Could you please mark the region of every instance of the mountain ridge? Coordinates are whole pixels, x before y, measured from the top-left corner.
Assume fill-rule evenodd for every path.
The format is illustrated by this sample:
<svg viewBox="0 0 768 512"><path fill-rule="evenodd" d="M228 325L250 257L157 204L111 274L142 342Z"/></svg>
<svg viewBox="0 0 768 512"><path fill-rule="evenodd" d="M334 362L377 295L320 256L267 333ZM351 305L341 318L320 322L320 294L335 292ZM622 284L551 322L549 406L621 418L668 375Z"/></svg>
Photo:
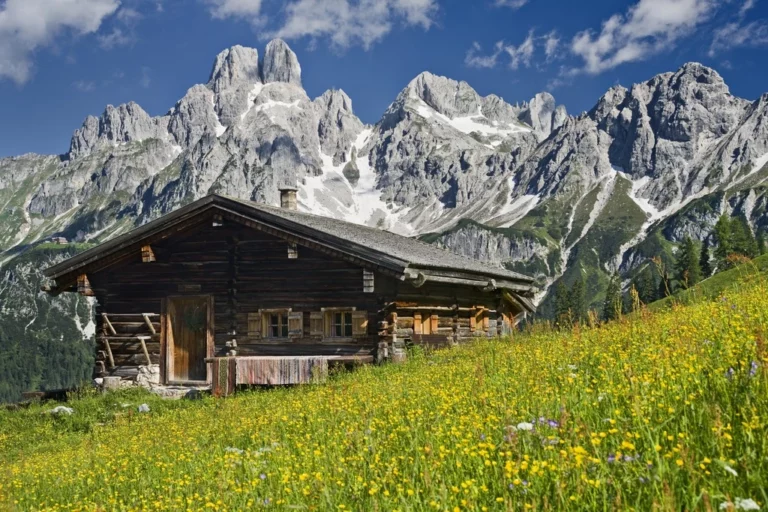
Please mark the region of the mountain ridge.
<svg viewBox="0 0 768 512"><path fill-rule="evenodd" d="M14 260L54 234L79 242L101 242L212 192L276 205L278 186L297 183L302 210L424 238L461 254L537 277L544 286L539 298L545 315L551 306L547 292L553 283L584 279L591 305L601 302L610 273L618 270L627 282L658 255L671 262L677 245L685 235L711 243L713 222L720 213L744 216L753 232L768 230L768 93L753 101L734 97L717 71L693 62L628 87L614 85L587 111L573 117L546 91L525 102L510 104L497 95L480 96L468 83L424 72L408 82L374 125L365 124L354 114L353 101L342 89L331 89L312 99L302 87L299 59L284 41L273 40L261 56L259 50L236 45L217 54L206 83L194 85L165 114L152 117L135 102L106 107L100 116L87 116L71 138L69 151L63 155L24 155L0 159L0 261L7 281L22 278ZM0 321L32 327L13 330L13 337L34 327L44 336L51 328L35 321L31 296L14 296L13 287L4 287L0 299L27 305L14 312L0 310ZM63 306L67 319L77 314Z"/></svg>

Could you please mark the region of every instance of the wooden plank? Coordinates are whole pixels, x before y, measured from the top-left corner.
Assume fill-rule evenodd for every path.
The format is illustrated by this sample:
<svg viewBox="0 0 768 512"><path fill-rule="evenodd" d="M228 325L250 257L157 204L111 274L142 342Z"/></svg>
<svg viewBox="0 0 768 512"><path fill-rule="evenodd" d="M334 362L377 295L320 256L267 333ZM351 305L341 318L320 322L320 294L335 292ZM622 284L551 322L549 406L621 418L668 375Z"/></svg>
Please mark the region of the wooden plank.
<svg viewBox="0 0 768 512"><path fill-rule="evenodd" d="M110 365L110 369L115 367L115 360L113 355L112 352L109 340L106 336L102 338L106 349Z"/></svg>
<svg viewBox="0 0 768 512"><path fill-rule="evenodd" d="M142 336L138 336L136 337L140 340L142 349L146 359L148 365L152 364L148 349L145 342L150 337Z"/></svg>
<svg viewBox="0 0 768 512"><path fill-rule="evenodd" d="M117 335L117 332L110 321L110 320L106 312L102 312L102 318L104 322L105 325L113 335Z"/></svg>
<svg viewBox="0 0 768 512"><path fill-rule="evenodd" d="M149 329L152 334L155 335L156 331L154 327L150 318L149 314L146 313L142 314L142 315L145 321L145 322Z"/></svg>

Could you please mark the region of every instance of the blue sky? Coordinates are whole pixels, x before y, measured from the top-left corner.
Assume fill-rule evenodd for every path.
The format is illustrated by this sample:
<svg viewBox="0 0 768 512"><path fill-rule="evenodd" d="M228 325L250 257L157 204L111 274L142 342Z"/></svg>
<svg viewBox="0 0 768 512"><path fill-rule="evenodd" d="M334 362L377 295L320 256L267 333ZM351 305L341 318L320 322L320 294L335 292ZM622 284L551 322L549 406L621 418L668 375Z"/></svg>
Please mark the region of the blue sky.
<svg viewBox="0 0 768 512"><path fill-rule="evenodd" d="M574 114L589 109L606 89L617 83L628 85L677 68L687 61L700 61L719 70L735 95L755 99L768 89L768 0L635 0L631 1L473 0L117 0L0 0L0 157L30 152L60 154L67 151L71 135L88 114L99 115L106 105L135 101L152 115L164 114L193 84L206 82L216 53L237 43L261 50L272 36L283 36L299 56L305 89L312 98L329 88L343 88L352 98L355 111L366 122L375 123L399 91L417 74L425 70L469 82L480 94L496 93L511 102L523 101L547 89Z"/></svg>

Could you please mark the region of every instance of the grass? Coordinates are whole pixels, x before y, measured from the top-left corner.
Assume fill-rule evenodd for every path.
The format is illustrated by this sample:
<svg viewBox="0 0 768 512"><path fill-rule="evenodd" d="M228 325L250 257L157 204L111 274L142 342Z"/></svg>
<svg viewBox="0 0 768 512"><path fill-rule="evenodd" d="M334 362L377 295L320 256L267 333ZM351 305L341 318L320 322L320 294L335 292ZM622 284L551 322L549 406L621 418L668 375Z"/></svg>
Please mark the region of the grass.
<svg viewBox="0 0 768 512"><path fill-rule="evenodd" d="M143 395L110 395L73 400L74 416L58 419L42 412L52 405L0 413L0 509L15 510L560 510L719 510L749 498L765 508L768 476L768 356L765 342L768 325L768 281L761 276L728 290L728 296L656 312L645 310L608 324L569 331L535 330L504 340L478 342L435 353L414 352L406 364L365 367L353 373L334 376L327 385L245 392L229 399L188 402L151 402L149 414L134 413L136 404L150 399Z"/></svg>
<svg viewBox="0 0 768 512"><path fill-rule="evenodd" d="M656 310L668 308L674 304L687 304L704 299L712 299L732 287L751 279L763 279L768 271L768 253L734 268L716 274L688 289L677 292L671 296L649 304L649 309Z"/></svg>

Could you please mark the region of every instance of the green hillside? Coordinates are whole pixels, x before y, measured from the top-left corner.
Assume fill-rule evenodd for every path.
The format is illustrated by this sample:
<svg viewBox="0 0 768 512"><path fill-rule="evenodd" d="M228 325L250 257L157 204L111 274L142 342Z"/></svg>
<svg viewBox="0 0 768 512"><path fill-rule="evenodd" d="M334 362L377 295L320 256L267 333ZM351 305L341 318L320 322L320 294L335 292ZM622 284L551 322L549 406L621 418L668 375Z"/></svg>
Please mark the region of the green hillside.
<svg viewBox="0 0 768 512"><path fill-rule="evenodd" d="M46 413L54 404L33 405L27 410L0 412L0 509L19 510L451 510L732 510L765 507L768 476L768 349L764 343L768 314L768 282L762 274L730 288L724 299L702 301L655 312L645 310L611 323L564 332L538 325L511 339L478 342L434 353L414 352L405 365L371 366L333 376L326 385L243 392L230 399L164 402L136 391L75 399L71 417ZM136 411L144 401L151 407L147 414Z"/></svg>

